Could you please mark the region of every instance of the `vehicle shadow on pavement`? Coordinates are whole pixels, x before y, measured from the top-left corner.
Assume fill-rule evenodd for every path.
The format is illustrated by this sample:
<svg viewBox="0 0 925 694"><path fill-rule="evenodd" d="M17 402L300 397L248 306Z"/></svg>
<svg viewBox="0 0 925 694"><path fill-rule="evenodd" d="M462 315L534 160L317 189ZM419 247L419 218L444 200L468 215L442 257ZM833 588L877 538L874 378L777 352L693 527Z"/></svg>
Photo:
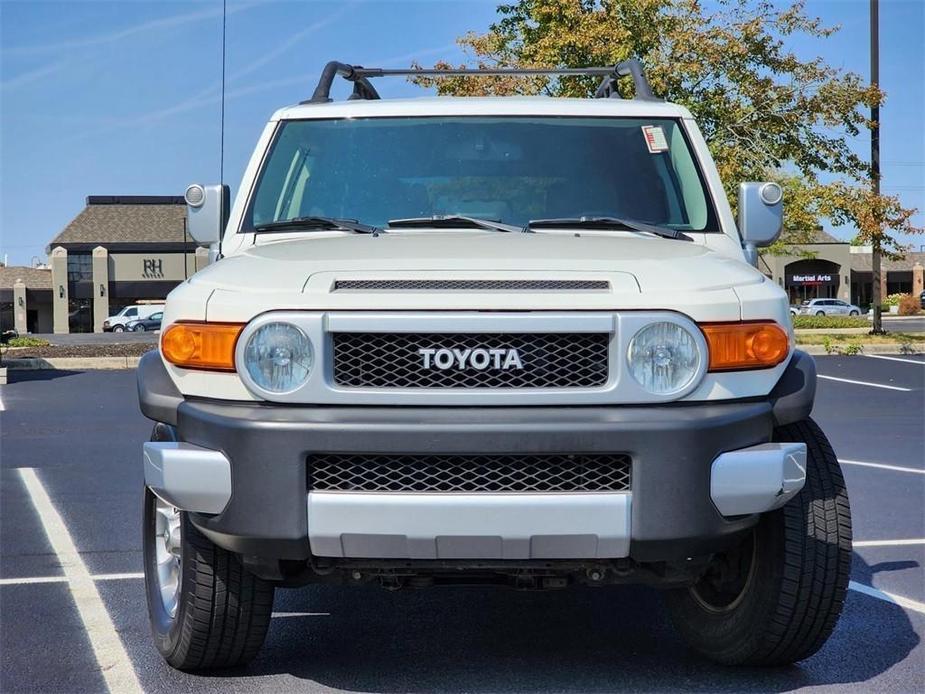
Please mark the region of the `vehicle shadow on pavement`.
<svg viewBox="0 0 925 694"><path fill-rule="evenodd" d="M714 691L788 691L805 686L867 682L904 660L919 641L906 612L901 607L850 591L836 633L818 654L797 666L777 668L728 668L707 662L689 651L671 627L656 590L630 586L538 593L516 592L499 588L440 588L390 593L378 588L317 587L277 593L277 612L330 612L330 616L274 618L264 651L243 674L250 676L283 673L341 689L385 692L545 690L598 691L626 689L652 690L690 688ZM881 565L870 567L855 553L852 579L870 586ZM912 684L916 677L914 664L908 675Z"/></svg>
<svg viewBox="0 0 925 694"><path fill-rule="evenodd" d="M45 381L72 376L82 373L81 371L58 369L9 369L7 373L8 384L23 382L38 381Z"/></svg>

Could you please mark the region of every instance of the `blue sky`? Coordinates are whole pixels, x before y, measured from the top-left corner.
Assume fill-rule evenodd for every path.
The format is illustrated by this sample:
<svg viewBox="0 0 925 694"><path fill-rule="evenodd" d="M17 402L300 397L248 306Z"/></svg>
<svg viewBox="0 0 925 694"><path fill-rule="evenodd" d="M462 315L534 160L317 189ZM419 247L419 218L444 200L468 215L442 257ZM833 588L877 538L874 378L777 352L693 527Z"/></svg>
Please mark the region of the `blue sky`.
<svg viewBox="0 0 925 694"><path fill-rule="evenodd" d="M1 0L0 5L0 257L8 253L10 264L28 264L34 255L44 260L45 245L82 207L88 194L180 194L190 181L215 182L219 179L219 151L221 2L76 1L60 2ZM496 2L467 1L443 2L284 2L228 0L225 177L235 188L262 126L275 108L308 97L326 60L335 59L369 65L402 67L414 60L426 65L438 58L462 59L454 39L468 30L484 31L495 17ZM920 0L881 0L881 76L889 100L882 112L882 153L885 191L900 195L905 204L925 211L925 3ZM830 63L868 75L868 0L808 0L808 11L843 29L827 41L800 40L796 47L804 56L822 54ZM388 80L379 89L386 96L412 95L420 91L401 80ZM869 139L864 133L855 144L863 152L869 151Z"/></svg>

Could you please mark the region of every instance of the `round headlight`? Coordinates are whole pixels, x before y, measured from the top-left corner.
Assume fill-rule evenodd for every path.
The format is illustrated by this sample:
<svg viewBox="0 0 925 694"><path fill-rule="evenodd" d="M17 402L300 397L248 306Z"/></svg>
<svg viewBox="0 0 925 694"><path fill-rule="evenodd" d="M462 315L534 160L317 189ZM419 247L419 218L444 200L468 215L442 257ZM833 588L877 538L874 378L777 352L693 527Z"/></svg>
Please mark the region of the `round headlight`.
<svg viewBox="0 0 925 694"><path fill-rule="evenodd" d="M669 322L655 322L639 330L630 342L627 357L628 370L637 383L650 393L657 395L668 395L679 392L689 385L699 371L701 360L700 350L694 336L680 325Z"/></svg>
<svg viewBox="0 0 925 694"><path fill-rule="evenodd" d="M248 375L259 388L272 393L286 393L298 389L308 378L313 365L313 350L310 340L301 329L289 323L281 322L272 322L259 327L248 339L244 352L244 365Z"/></svg>

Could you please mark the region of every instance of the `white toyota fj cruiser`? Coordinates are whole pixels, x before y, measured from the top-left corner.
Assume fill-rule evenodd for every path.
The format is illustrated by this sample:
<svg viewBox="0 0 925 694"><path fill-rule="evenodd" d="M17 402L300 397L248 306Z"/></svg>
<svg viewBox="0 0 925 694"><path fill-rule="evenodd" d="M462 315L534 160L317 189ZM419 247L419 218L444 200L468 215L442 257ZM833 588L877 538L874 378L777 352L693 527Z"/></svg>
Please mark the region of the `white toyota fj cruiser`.
<svg viewBox="0 0 925 694"><path fill-rule="evenodd" d="M662 587L674 622L693 648L718 662L776 664L804 659L819 649L834 629L848 584L851 550L849 503L837 459L823 433L811 419L816 379L813 359L795 349L786 295L753 267L757 249L778 237L782 217L781 188L773 183L742 183L736 224L703 137L686 109L653 98L637 61L610 68L562 71L603 77L596 98L432 98L380 101L370 78L419 72L378 70L330 63L310 101L276 112L261 136L232 207L226 186L188 187L189 230L199 242L215 244L216 261L176 288L167 299L159 351L145 356L138 371L141 410L157 424L145 451L144 549L148 607L158 649L174 668L196 669L244 664L259 650L270 619L275 587L327 582L417 587L454 581L500 583L527 590L637 582ZM351 100L331 104L330 89L338 74L354 84ZM624 75L635 81L635 99L620 99L614 87Z"/></svg>

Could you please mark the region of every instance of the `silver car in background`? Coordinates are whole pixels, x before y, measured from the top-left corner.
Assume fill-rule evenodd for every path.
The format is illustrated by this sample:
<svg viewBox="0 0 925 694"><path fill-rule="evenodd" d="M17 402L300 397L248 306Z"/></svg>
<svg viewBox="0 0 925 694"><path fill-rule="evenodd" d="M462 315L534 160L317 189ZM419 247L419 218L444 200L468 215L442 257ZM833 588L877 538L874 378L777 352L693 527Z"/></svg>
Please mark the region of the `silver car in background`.
<svg viewBox="0 0 925 694"><path fill-rule="evenodd" d="M838 299L813 299L808 301L804 301L800 307L799 312L802 315L815 315L819 316L834 315L860 316L862 310L857 306Z"/></svg>

